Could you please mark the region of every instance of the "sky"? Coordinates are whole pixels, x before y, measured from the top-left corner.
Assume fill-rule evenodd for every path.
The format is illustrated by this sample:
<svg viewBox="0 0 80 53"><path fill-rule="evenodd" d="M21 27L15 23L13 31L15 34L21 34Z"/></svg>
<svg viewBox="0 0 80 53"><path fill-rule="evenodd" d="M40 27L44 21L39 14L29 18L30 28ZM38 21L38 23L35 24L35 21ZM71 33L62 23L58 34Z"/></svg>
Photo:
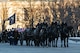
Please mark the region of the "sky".
<svg viewBox="0 0 80 53"><path fill-rule="evenodd" d="M0 2L5 1L9 1L7 0L0 0Z"/></svg>

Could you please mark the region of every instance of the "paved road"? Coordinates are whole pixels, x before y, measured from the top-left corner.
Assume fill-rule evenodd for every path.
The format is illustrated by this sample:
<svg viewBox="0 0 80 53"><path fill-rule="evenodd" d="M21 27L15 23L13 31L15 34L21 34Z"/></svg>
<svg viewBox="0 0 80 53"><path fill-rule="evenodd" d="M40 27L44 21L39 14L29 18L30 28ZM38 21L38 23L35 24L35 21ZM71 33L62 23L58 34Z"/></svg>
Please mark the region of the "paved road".
<svg viewBox="0 0 80 53"><path fill-rule="evenodd" d="M10 46L9 43L0 43L0 53L80 53L80 43L76 43L76 42L69 41L69 47L68 48L64 48L64 46L62 49L58 43L59 46L57 48L51 47L46 48L45 46L45 48L39 47L30 47L23 45L25 46L19 46L21 45L15 46Z"/></svg>

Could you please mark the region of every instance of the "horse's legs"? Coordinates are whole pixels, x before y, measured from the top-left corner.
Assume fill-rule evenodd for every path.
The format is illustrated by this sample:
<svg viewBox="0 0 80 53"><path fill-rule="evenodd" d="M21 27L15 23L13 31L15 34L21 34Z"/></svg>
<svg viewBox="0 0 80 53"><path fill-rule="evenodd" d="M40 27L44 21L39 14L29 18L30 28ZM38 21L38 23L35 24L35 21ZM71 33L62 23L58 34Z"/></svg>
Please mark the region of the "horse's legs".
<svg viewBox="0 0 80 53"><path fill-rule="evenodd" d="M61 47L63 47L63 40L61 36Z"/></svg>
<svg viewBox="0 0 80 53"><path fill-rule="evenodd" d="M58 38L56 38L56 48L57 46Z"/></svg>
<svg viewBox="0 0 80 53"><path fill-rule="evenodd" d="M40 46L42 46L42 37L39 38Z"/></svg>
<svg viewBox="0 0 80 53"><path fill-rule="evenodd" d="M35 39L35 46L39 47L39 36L36 36Z"/></svg>
<svg viewBox="0 0 80 53"><path fill-rule="evenodd" d="M49 45L49 38L47 38L47 48Z"/></svg>
<svg viewBox="0 0 80 53"><path fill-rule="evenodd" d="M28 46L28 42L26 38L25 41L26 39L26 46Z"/></svg>
<svg viewBox="0 0 80 53"><path fill-rule="evenodd" d="M52 47L55 47L55 37L52 41Z"/></svg>
<svg viewBox="0 0 80 53"><path fill-rule="evenodd" d="M45 41L46 43L46 47L47 45L47 36Z"/></svg>
<svg viewBox="0 0 80 53"><path fill-rule="evenodd" d="M48 41L48 45L50 48L51 44L51 38L49 38Z"/></svg>
<svg viewBox="0 0 80 53"><path fill-rule="evenodd" d="M37 39L37 46L39 46L39 39Z"/></svg>
<svg viewBox="0 0 80 53"><path fill-rule="evenodd" d="M22 47L23 43L23 39L20 40L20 44Z"/></svg>
<svg viewBox="0 0 80 53"><path fill-rule="evenodd" d="M29 36L28 42L28 46L30 46L30 38Z"/></svg>
<svg viewBox="0 0 80 53"><path fill-rule="evenodd" d="M48 46L51 47L51 40L52 42L51 34L48 39Z"/></svg>
<svg viewBox="0 0 80 53"><path fill-rule="evenodd" d="M43 48L45 45L45 38L43 38Z"/></svg>
<svg viewBox="0 0 80 53"><path fill-rule="evenodd" d="M68 36L67 38L67 48L68 46Z"/></svg>
<svg viewBox="0 0 80 53"><path fill-rule="evenodd" d="M34 44L36 47L36 39L34 39Z"/></svg>
<svg viewBox="0 0 80 53"><path fill-rule="evenodd" d="M33 40L30 41L30 46L33 46Z"/></svg>
<svg viewBox="0 0 80 53"><path fill-rule="evenodd" d="M66 47L66 38L64 38L64 47Z"/></svg>
<svg viewBox="0 0 80 53"><path fill-rule="evenodd" d="M52 47L54 47L54 42L53 44L54 40L50 41L52 42Z"/></svg>
<svg viewBox="0 0 80 53"><path fill-rule="evenodd" d="M40 45L43 46L44 46L44 41L43 36L41 36L40 41Z"/></svg>
<svg viewBox="0 0 80 53"><path fill-rule="evenodd" d="M27 46L29 46L29 38L27 41Z"/></svg>

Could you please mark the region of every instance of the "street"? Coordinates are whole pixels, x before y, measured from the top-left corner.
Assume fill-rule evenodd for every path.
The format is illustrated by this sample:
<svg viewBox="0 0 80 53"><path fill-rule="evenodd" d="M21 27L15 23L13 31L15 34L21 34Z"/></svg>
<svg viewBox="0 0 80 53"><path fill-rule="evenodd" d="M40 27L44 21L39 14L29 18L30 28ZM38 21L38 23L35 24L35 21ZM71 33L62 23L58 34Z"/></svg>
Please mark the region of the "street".
<svg viewBox="0 0 80 53"><path fill-rule="evenodd" d="M80 53L80 42L77 42L77 43L73 41L69 40L69 47L67 48L62 47L61 49L60 45L60 41L58 44L58 47L57 48L51 47L43 47L45 48L41 47L33 47L35 46L31 47L30 45L30 47L25 45L25 40L24 42L24 45L22 46L19 45L19 44L16 46L10 46L9 43L0 43L0 53Z"/></svg>

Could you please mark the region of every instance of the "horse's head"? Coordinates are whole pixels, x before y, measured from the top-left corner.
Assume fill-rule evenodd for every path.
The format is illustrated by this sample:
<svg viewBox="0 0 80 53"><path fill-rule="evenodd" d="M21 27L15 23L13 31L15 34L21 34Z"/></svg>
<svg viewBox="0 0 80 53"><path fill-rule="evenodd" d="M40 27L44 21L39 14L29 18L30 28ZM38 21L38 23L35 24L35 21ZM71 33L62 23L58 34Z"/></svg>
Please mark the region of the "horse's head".
<svg viewBox="0 0 80 53"><path fill-rule="evenodd" d="M45 33L45 29L43 28L40 30L40 34L44 34Z"/></svg>

